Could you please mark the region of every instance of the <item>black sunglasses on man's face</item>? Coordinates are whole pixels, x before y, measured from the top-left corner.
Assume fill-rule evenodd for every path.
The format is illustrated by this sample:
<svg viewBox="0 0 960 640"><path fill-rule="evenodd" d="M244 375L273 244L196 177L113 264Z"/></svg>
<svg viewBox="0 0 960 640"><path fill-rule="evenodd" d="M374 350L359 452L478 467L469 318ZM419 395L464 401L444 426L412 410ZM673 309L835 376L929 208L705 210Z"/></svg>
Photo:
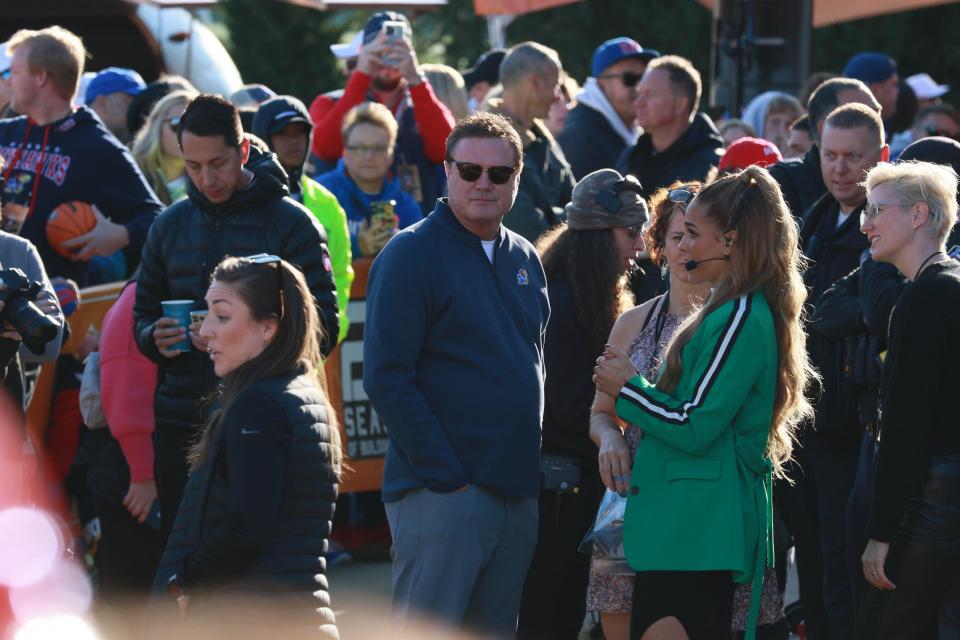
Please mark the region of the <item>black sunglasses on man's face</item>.
<svg viewBox="0 0 960 640"><path fill-rule="evenodd" d="M499 166L494 166L485 168L477 164L451 160L450 162L455 166L461 179L468 182L476 182L485 171L487 173L490 180L493 184L502 185L509 181L517 167Z"/></svg>
<svg viewBox="0 0 960 640"><path fill-rule="evenodd" d="M631 71L623 71L625 72L610 74L604 74L599 76L599 78L620 78L625 87L634 87L642 79L642 75Z"/></svg>

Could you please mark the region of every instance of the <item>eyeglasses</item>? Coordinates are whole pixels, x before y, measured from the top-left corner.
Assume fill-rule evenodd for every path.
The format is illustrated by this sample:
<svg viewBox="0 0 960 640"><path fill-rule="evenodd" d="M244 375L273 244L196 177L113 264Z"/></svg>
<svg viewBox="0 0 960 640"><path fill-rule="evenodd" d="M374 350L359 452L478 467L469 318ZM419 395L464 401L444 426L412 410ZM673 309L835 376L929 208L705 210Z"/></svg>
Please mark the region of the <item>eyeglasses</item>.
<svg viewBox="0 0 960 640"><path fill-rule="evenodd" d="M642 78L642 74L629 71L613 74L605 74L598 77L601 78L620 78L625 87L634 87Z"/></svg>
<svg viewBox="0 0 960 640"><path fill-rule="evenodd" d="M0 71L0 80L7 80L11 77L12 73L11 69L6 69L2 71Z"/></svg>
<svg viewBox="0 0 960 640"><path fill-rule="evenodd" d="M673 203L680 205L684 211L694 197L696 195L687 188L677 188L669 191L668 194L668 200Z"/></svg>
<svg viewBox="0 0 960 640"><path fill-rule="evenodd" d="M344 148L350 152L360 155L380 155L384 154L388 151L388 147L384 145L358 145L348 145Z"/></svg>
<svg viewBox="0 0 960 640"><path fill-rule="evenodd" d="M860 222L861 226L876 219L882 211L881 207L894 207L903 208L909 206L899 203L879 203L868 201L860 215Z"/></svg>
<svg viewBox="0 0 960 640"><path fill-rule="evenodd" d="M171 118L165 119L164 122L175 132L178 128L181 122L182 116L176 116Z"/></svg>
<svg viewBox="0 0 960 640"><path fill-rule="evenodd" d="M509 181L518 167L498 166L494 166L485 168L477 164L454 161L449 161L457 168L460 178L468 182L476 182L485 171L491 182L497 185L502 185Z"/></svg>
<svg viewBox="0 0 960 640"><path fill-rule="evenodd" d="M283 319L284 309L283 274L282 261L280 257L271 254L261 253L245 257L245 259L256 265L271 264L276 264L276 269L278 276L279 306L279 319Z"/></svg>

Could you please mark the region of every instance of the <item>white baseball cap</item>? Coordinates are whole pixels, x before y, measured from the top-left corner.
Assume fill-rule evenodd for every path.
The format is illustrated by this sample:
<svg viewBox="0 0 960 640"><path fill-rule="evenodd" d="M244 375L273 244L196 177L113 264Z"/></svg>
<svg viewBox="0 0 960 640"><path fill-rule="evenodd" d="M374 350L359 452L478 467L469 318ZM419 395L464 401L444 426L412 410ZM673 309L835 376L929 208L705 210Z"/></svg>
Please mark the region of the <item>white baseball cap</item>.
<svg viewBox="0 0 960 640"><path fill-rule="evenodd" d="M354 58L359 56L361 47L363 42L363 31L359 31L350 42L330 45L331 52L339 59L345 59Z"/></svg>
<svg viewBox="0 0 960 640"><path fill-rule="evenodd" d="M918 99L930 99L940 97L949 92L949 85L937 84L930 75L924 73L920 73L911 76L906 79L907 84L912 88Z"/></svg>

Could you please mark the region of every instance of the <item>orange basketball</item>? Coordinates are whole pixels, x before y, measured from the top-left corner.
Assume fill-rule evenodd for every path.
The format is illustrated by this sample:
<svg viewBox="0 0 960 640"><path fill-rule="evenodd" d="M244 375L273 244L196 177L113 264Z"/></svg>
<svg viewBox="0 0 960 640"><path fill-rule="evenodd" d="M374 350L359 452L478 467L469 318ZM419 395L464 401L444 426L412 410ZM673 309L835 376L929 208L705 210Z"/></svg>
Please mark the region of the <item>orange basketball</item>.
<svg viewBox="0 0 960 640"><path fill-rule="evenodd" d="M50 215L46 224L46 237L52 248L65 257L72 257L73 251L62 248L61 243L85 234L91 231L97 225L97 220L91 205L87 203L78 201L73 201L60 204Z"/></svg>

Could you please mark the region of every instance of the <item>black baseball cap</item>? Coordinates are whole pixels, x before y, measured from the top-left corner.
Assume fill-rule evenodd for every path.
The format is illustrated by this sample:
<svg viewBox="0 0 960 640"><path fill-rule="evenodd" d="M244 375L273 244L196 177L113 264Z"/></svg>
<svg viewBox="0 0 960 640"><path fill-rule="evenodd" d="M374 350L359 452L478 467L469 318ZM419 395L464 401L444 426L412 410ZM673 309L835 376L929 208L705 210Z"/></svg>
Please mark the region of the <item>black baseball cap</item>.
<svg viewBox="0 0 960 640"><path fill-rule="evenodd" d="M410 24L407 18L402 14L392 11L383 11L375 14L368 19L363 30L363 43L368 44L376 38L381 29L384 22L391 21L398 21L405 24L407 33L411 32Z"/></svg>
<svg viewBox="0 0 960 640"><path fill-rule="evenodd" d="M472 68L466 71L463 75L467 91L475 84L479 82L486 82L492 85L499 83L499 72L500 66L506 54L506 49L493 49L481 55L477 60Z"/></svg>

